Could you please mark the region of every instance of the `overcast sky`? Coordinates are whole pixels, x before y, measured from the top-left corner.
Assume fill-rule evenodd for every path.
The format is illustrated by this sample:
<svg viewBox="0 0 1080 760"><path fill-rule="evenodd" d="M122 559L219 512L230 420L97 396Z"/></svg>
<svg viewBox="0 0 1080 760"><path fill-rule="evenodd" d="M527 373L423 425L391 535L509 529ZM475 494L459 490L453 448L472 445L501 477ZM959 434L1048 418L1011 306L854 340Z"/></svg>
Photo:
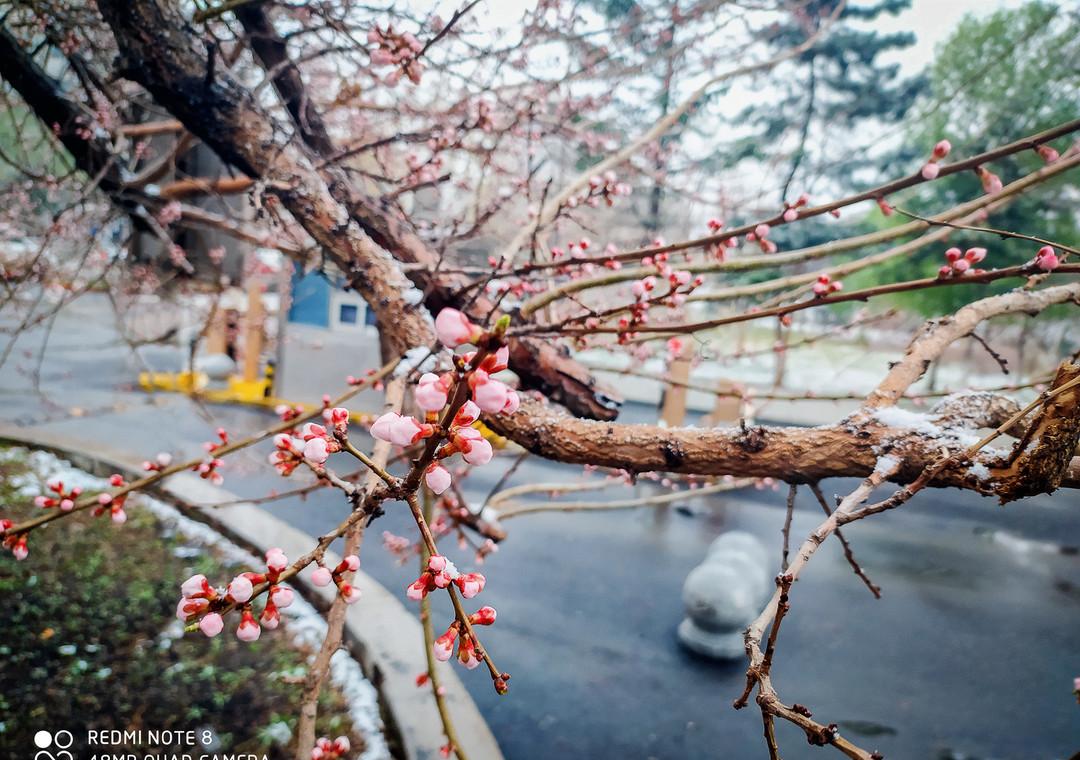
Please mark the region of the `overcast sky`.
<svg viewBox="0 0 1080 760"><path fill-rule="evenodd" d="M986 15L1000 8L1022 6L1022 0L913 0L911 9L894 17L883 13L875 23L875 27L887 32L910 31L916 33L917 41L915 45L894 58L904 65L905 73L914 73L932 59L935 47L942 42L965 14ZM487 10L484 16L487 22L494 26L512 25L520 19L524 10L534 8L537 0L486 0Z"/></svg>

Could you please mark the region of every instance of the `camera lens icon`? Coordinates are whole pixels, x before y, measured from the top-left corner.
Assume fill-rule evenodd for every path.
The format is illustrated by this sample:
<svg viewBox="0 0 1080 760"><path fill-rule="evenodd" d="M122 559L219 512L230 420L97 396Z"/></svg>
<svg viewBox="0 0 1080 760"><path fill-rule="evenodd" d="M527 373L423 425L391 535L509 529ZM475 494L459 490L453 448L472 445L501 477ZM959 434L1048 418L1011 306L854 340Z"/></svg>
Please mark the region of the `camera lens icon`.
<svg viewBox="0 0 1080 760"><path fill-rule="evenodd" d="M44 750L49 748L55 745L58 749L66 749L72 746L73 740L73 736L71 732L66 730L59 731L54 734L47 730L40 730L35 733L33 741L37 748Z"/></svg>

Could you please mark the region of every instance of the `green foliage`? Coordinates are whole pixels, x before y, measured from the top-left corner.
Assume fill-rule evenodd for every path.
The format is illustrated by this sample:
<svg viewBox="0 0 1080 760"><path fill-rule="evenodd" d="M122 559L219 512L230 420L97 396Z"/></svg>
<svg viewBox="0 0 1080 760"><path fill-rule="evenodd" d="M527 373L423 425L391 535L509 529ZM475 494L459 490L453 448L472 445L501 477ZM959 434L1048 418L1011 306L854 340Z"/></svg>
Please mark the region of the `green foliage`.
<svg viewBox="0 0 1080 760"><path fill-rule="evenodd" d="M7 551L0 558L0 601L5 615L0 630L0 757L23 757L33 746L33 734L41 728L68 729L79 739L86 729L212 730L228 753L292 757L292 750L275 742L274 722L294 728L301 690L295 681L304 671L305 653L291 647L285 631L267 632L259 641L246 645L227 632L209 640L196 633L175 639L175 606L181 581L199 571L211 578L228 578L245 568L231 567L202 551L192 560L181 536L166 534L153 516L135 506L122 529L85 513L33 532L30 558L17 563ZM332 735L351 733L340 695L327 689L322 698L318 731ZM26 504L14 483L29 472L26 462L8 455L0 461L0 504ZM5 516L25 517L31 510L6 505ZM142 756L149 747L113 748ZM159 750L182 753L193 748L178 746Z"/></svg>
<svg viewBox="0 0 1080 760"><path fill-rule="evenodd" d="M46 133L44 125L21 103L5 109L0 114L0 186L26 178L20 168L39 174L59 176L68 171L70 162L66 153L56 150L51 136ZM34 200L45 201L45 193L36 182L33 191L38 197ZM9 93L8 97L15 97Z"/></svg>
<svg viewBox="0 0 1080 760"><path fill-rule="evenodd" d="M908 128L905 153L894 158L893 173L909 173L924 160L936 142L945 137L953 143L952 158L966 157L1076 118L1080 109L1080 14L1046 2L1033 2L1014 10L1002 10L984 18L966 17L939 50L929 70L930 89L915 111L921 114ZM989 217L982 225L1074 244L1078 237L1076 205L1077 178L1075 170L1052 181L1041 184ZM897 303L927 313L944 313L958 308L972 299L1012 289L1017 282L1004 280L989 285L936 288L896 296ZM984 193L975 172L965 172L923 186L916 199L896 200L901 205L935 213ZM957 231L947 243L964 248L979 245L990 250L984 266L1003 267L1031 260L1038 246L1025 241ZM876 281L932 276L943 262L943 246L931 246L915 255L874 270ZM987 168L1008 183L1044 165L1032 150L996 162ZM1068 146L1068 137L1055 143L1062 152Z"/></svg>
<svg viewBox="0 0 1080 760"><path fill-rule="evenodd" d="M729 156L733 164L747 158L765 159L772 144L794 130L802 135L791 157L791 165L785 183L785 192L801 185L803 165L814 150L812 143L815 128L853 130L867 122L893 122L904 117L917 94L925 85L923 77L902 79L897 64L882 64L879 58L883 53L903 49L915 43L914 35L907 33L886 34L862 25L884 14L896 14L910 7L910 0L879 0L878 2L846 3L832 27L815 45L799 57L794 71L774 83L780 93L767 103L747 108L738 119L739 124L755 124L757 133L752 141L743 140ZM832 16L840 0L809 0L786 22L778 24L770 30L769 43L778 52L792 48L805 40L807 31L799 16L823 19ZM828 167L816 167L814 176L827 176L842 183L850 183L850 168L842 161Z"/></svg>

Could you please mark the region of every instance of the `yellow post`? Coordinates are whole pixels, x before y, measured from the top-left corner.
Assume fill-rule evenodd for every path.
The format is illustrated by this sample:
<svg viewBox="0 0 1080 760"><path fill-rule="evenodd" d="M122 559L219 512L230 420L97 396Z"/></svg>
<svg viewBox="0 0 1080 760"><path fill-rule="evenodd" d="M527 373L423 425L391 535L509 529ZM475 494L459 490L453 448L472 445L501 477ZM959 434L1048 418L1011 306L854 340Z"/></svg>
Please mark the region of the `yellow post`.
<svg viewBox="0 0 1080 760"><path fill-rule="evenodd" d="M224 311L219 304L215 304L206 333L206 351L208 355L222 354L226 354L226 340L225 317Z"/></svg>
<svg viewBox="0 0 1080 760"><path fill-rule="evenodd" d="M742 402L740 395L730 395L736 386L732 381L722 380L717 383L718 394L713 409L703 420L703 424L711 426L721 426L737 422L740 418Z"/></svg>
<svg viewBox="0 0 1080 760"><path fill-rule="evenodd" d="M694 349L691 341L686 341L679 355L672 360L668 368L668 375L669 383L665 390L660 418L662 423L670 428L682 425L685 419L688 390L685 385L689 380L691 365Z"/></svg>
<svg viewBox="0 0 1080 760"><path fill-rule="evenodd" d="M262 350L264 312L262 298L262 288L258 282L252 281L248 288L248 305L245 323L245 332L243 362L243 381L250 382L260 379L260 358Z"/></svg>

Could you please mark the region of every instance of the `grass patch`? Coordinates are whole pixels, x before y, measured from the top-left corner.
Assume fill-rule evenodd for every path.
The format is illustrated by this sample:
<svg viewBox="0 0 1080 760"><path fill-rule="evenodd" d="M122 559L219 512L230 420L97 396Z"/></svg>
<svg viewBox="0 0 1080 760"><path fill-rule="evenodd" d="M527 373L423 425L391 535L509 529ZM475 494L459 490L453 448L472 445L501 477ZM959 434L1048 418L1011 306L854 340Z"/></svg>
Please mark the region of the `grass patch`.
<svg viewBox="0 0 1080 760"><path fill-rule="evenodd" d="M150 512L134 507L123 527L85 513L53 523L30 534L30 558L19 563L5 550L0 558L0 757L21 757L32 751L35 731L69 729L75 737L74 755L81 758L86 729L212 730L218 743L210 749L231 754L249 753L272 758L290 758L307 652L294 646L284 628L265 632L259 641L246 645L232 635L237 619L228 618L226 631L212 640L197 634L182 635L174 614L181 582L195 572L220 582L247 568L231 565L213 552L187 544L183 536L168 531ZM3 516L19 520L36 511L20 488L30 479L40 480L22 449L0 450L0 502ZM349 735L356 755L363 748L340 693L325 688L319 710L318 735ZM199 747L107 747L112 752L198 753Z"/></svg>

